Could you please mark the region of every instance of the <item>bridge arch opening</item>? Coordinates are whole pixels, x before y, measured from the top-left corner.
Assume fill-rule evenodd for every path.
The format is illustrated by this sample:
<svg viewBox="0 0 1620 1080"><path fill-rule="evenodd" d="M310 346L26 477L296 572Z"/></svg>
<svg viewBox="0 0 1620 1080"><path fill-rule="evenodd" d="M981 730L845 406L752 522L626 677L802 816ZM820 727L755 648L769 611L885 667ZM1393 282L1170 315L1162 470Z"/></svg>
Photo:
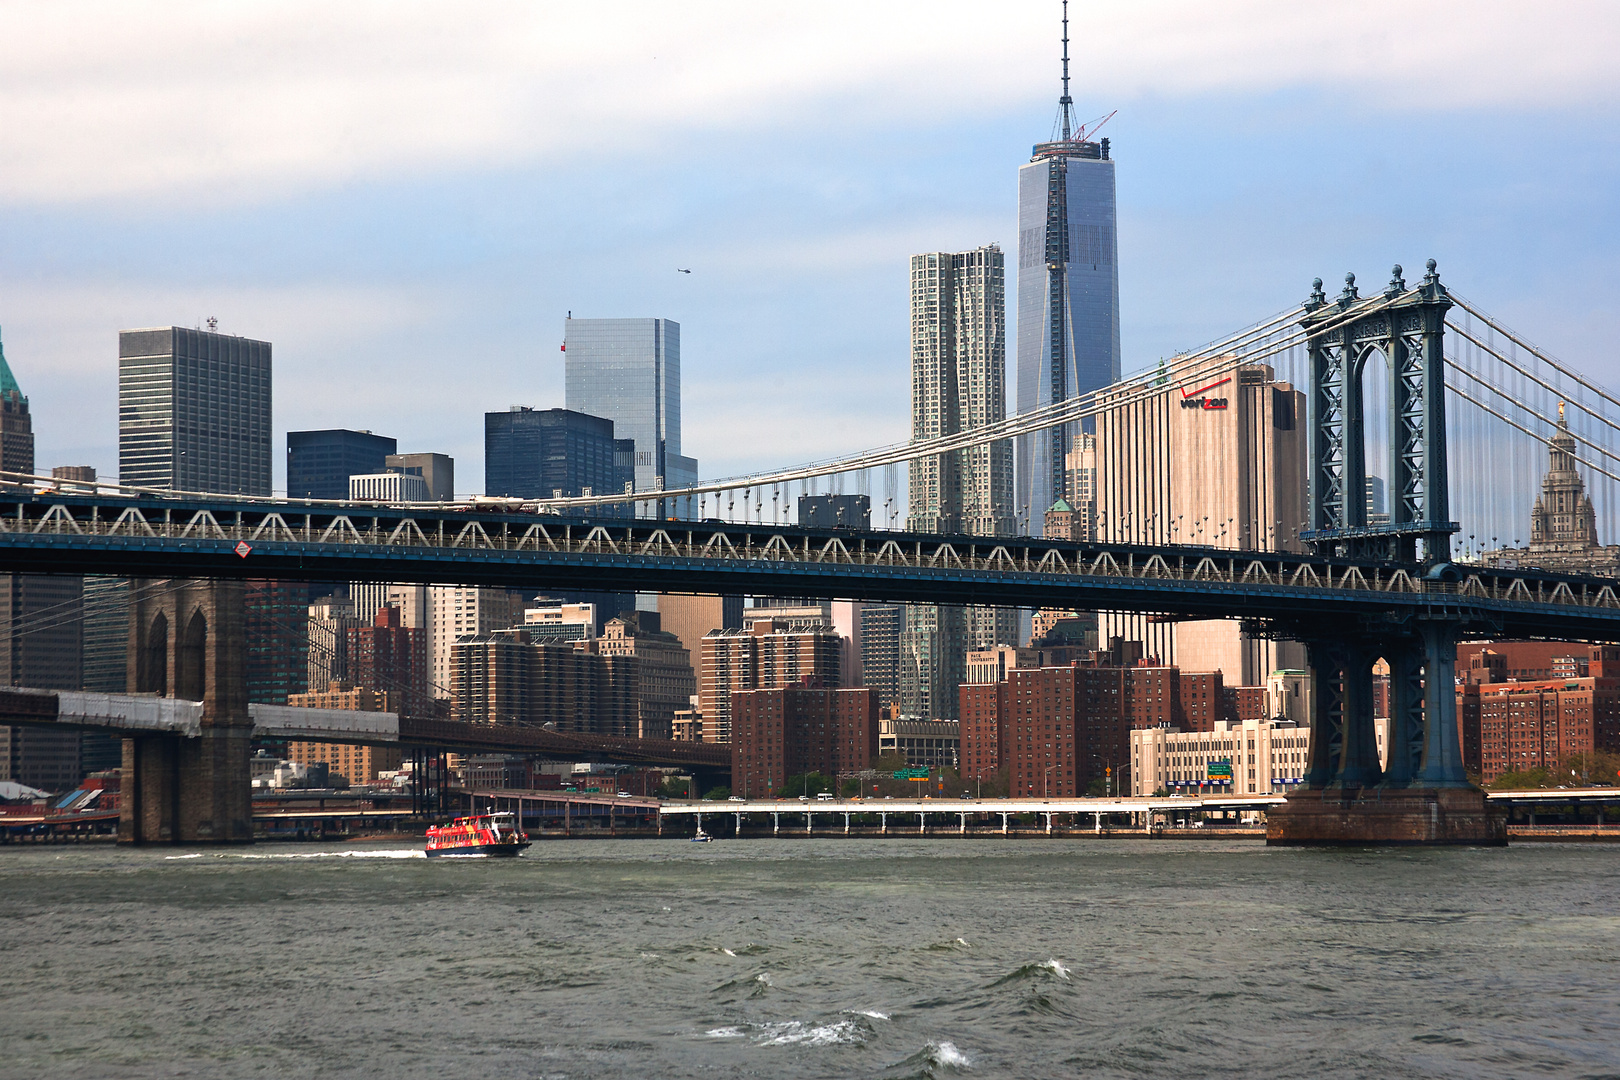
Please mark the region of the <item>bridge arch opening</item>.
<svg viewBox="0 0 1620 1080"><path fill-rule="evenodd" d="M208 630L207 621L201 610L196 610L186 624L177 648L176 662L175 695L183 700L200 701L205 697L206 683L206 663Z"/></svg>
<svg viewBox="0 0 1620 1080"><path fill-rule="evenodd" d="M1362 490L1346 494L1356 500L1359 511L1353 518L1347 514L1347 521L1353 520L1367 526L1392 521L1396 449L1392 440L1393 365L1382 348L1375 345L1365 349L1357 360L1356 389L1359 394L1363 425L1361 470Z"/></svg>
<svg viewBox="0 0 1620 1080"><path fill-rule="evenodd" d="M160 696L167 696L167 678L169 626L166 616L160 612L151 621L146 628L144 638L138 645L135 693L154 693Z"/></svg>

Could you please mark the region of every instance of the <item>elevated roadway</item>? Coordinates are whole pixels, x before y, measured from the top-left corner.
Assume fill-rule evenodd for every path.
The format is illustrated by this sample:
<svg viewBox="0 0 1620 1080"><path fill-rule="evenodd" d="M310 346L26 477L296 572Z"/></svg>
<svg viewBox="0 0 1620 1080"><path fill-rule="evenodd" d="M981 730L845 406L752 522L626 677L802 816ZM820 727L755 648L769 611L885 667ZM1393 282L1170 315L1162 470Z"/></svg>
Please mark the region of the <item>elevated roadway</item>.
<svg viewBox="0 0 1620 1080"><path fill-rule="evenodd" d="M544 728L423 719L389 713L251 704L248 712L254 723L253 737L370 745L394 745L480 753L513 753L570 761L589 760L688 768L714 774L730 772L730 748L721 745L560 732ZM196 739L202 731L203 703L144 695L120 695L0 688L0 724L47 726L106 731L121 735L157 734Z"/></svg>
<svg viewBox="0 0 1620 1080"><path fill-rule="evenodd" d="M251 499L142 497L0 492L0 566L11 572L104 574L150 578L275 578L328 581L414 582L627 592L672 591L1140 611L1178 617L1278 620L1315 625L1333 619L1378 624L1437 618L1488 634L1530 637L1620 639L1620 600L1613 580L1556 574L1529 568L1502 569L1448 564L1426 570L1418 564L1206 547L1097 544L1026 538L992 538L712 522L564 518L463 506L437 507Z"/></svg>

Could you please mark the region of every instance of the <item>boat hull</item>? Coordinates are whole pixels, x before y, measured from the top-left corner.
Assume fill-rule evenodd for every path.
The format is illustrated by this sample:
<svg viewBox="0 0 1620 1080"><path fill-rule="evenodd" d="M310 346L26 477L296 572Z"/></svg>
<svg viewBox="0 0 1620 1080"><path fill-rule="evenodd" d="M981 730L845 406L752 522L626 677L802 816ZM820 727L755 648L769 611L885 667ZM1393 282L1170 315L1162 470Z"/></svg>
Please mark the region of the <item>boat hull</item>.
<svg viewBox="0 0 1620 1080"><path fill-rule="evenodd" d="M530 842L524 841L519 843L487 844L475 844L430 848L426 850L426 856L430 858L445 856L515 857L530 846Z"/></svg>

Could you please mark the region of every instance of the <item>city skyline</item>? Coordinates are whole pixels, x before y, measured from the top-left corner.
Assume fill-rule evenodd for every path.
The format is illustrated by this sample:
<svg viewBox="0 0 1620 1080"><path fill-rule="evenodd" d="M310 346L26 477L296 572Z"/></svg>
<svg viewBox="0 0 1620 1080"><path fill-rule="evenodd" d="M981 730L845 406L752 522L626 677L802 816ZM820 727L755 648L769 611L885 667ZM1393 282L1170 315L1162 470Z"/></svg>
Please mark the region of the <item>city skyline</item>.
<svg viewBox="0 0 1620 1080"><path fill-rule="evenodd" d="M562 405L561 317L669 317L684 326L687 452L715 476L893 441L905 432L905 259L910 252L1015 243L1015 168L1051 126L1057 71L1057 4L1019 9L987 27L946 6L919 39L902 13L873 19L869 43L836 39L838 9L807 26L787 15L735 27L718 5L692 19L723 47L803 36L787 60L769 120L748 103L764 75L658 18L635 30L646 60L579 53L602 71L579 84L510 82L537 39L606 36L585 17L507 12L456 25L467 45L515 25L517 43L480 60L494 74L451 89L447 113L540 92L546 124L521 108L493 152L484 126L455 143L443 121L425 117L420 149L401 148L399 121L338 154L319 155L321 123L287 126L314 92L278 50L267 46L258 78L288 94L262 93L240 123L200 137L223 152L213 164L136 147L117 176L78 165L96 140L83 106L96 95L82 58L40 47L16 67L75 88L60 124L13 127L15 171L0 188L0 220L12 241L0 264L9 351L39 415L41 464L83 463L114 473L114 339L119 328L220 318L222 331L275 342L282 383L273 446L291 429L372 428L441 449L464 462L463 490L482 490L479 414L518 401ZM1614 139L1607 118L1614 76L1599 63L1615 37L1615 16L1595 6L1536 21L1502 8L1430 10L1374 35L1391 43L1446 31L1444 50L1344 49L1327 15L1256 6L1265 34L1223 32L1195 9L1170 5L1145 15L1077 11L1076 111L1083 121L1119 106L1107 130L1126 153L1119 184L1123 366L1128 371L1294 300L1314 273L1378 273L1390 250L1440 254L1452 281L1530 336L1603 378L1613 322L1596 293L1612 274ZM635 182L603 178L583 134L626 105L600 81L613 73L656 91L667 128L636 150ZM911 72L972 49L986 62L919 124ZM1346 168L1321 169L1331 146L1377 131L1383 141L1426 147L1417 157L1379 153ZM128 128L156 137L190 115L137 95ZM320 103L341 117L365 110L359 86L340 83ZM376 32L404 41L440 30L425 15ZM117 21L75 42L85 56L103 56ZM51 18L37 14L11 40L49 38ZM1536 153L1500 153L1504 122ZM188 260L158 260L158 234L190 251ZM337 25L313 32L315 52L338 47ZM676 68L717 61L702 79L661 72ZM159 18L152 28L183 43L189 30ZM256 156L242 156L243 134L265 134ZM286 14L270 10L252 28L272 32ZM1446 200L1407 197L1443 184ZM113 65L112 79L149 76Z"/></svg>

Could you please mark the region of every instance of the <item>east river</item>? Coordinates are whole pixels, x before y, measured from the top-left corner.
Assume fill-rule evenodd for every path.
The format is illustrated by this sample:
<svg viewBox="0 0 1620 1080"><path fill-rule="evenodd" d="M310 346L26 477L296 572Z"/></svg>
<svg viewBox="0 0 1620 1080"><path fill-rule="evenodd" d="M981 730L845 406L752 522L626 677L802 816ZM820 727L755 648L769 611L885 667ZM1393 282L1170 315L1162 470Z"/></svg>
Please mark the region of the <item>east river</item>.
<svg viewBox="0 0 1620 1080"><path fill-rule="evenodd" d="M823 840L539 842L520 860L427 860L403 845L269 845L230 851L41 847L0 851L0 1077L83 1077L1120 1077L1592 1077L1620 1076L1620 847L1525 844L1502 850L1316 852L1267 849L1250 841Z"/></svg>

